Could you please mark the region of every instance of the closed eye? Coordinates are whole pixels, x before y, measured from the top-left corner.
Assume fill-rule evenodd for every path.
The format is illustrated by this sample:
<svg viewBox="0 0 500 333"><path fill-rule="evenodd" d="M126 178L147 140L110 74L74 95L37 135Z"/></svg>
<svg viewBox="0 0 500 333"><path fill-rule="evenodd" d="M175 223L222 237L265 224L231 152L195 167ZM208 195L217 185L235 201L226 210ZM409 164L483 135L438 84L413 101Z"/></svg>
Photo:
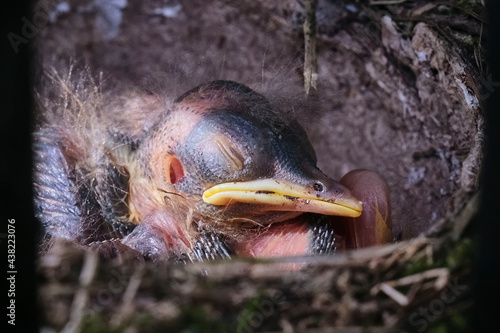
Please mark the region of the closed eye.
<svg viewBox="0 0 500 333"><path fill-rule="evenodd" d="M244 159L242 155L237 148L232 145L230 141L225 135L220 135L215 138L215 142L216 146L223 158L227 161L231 168L235 171L239 171L243 169L244 165Z"/></svg>

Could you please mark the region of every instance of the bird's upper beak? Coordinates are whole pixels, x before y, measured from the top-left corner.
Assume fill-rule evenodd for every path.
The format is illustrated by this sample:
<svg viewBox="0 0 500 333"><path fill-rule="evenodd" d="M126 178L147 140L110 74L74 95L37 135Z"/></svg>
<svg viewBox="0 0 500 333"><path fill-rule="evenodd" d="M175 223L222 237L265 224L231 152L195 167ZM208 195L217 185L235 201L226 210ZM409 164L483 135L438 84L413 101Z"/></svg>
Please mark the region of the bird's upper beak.
<svg viewBox="0 0 500 333"><path fill-rule="evenodd" d="M333 215L351 217L359 217L362 211L362 203L350 193L348 189L333 180L328 180L328 183L324 186L325 180L315 188L283 180L277 180L269 178L243 182L233 182L218 184L206 190L203 194L203 200L207 203L218 206L223 205L229 205L239 203L255 204L266 205L266 211L284 211L307 212L328 215Z"/></svg>

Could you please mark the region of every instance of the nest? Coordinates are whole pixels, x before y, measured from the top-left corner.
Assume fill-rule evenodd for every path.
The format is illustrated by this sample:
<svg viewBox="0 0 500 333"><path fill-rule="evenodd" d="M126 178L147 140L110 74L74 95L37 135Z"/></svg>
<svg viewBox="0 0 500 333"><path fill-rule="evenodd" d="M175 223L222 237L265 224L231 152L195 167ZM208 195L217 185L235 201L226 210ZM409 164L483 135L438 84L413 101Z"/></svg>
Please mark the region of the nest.
<svg viewBox="0 0 500 333"><path fill-rule="evenodd" d="M478 206L478 175L481 163L482 135L481 103L488 92L477 78L486 77L480 47L484 8L476 1L433 3L422 1L389 5L384 2L360 3L319 1L317 10L318 84L314 97L318 106L314 122L307 125L323 171L338 178L350 169L365 167L376 170L384 176L391 187L394 210L394 244L324 257L218 261L190 264L155 263L121 257L102 263L95 253L58 240L39 256L39 293L43 327L56 330L85 331L170 331L305 332L360 332L369 327L372 332L387 332L401 328L420 332L443 322L454 330L459 328L465 310L471 306L470 278L475 241L467 232ZM37 47L41 65L60 66L59 60L80 55L91 66L111 75L124 86L137 85L147 88L163 80L154 73L181 72L194 86L206 77L237 80L264 92L282 71L303 70L294 66L302 56L304 9L300 2L288 1L278 5L265 1L256 1L246 4L229 1L193 1L164 6L150 2L107 9L96 0L92 8L84 1L69 2L69 11L57 11L50 2L40 1L36 10L53 11L52 21L39 33ZM289 59L286 66L278 66L284 58Z"/></svg>

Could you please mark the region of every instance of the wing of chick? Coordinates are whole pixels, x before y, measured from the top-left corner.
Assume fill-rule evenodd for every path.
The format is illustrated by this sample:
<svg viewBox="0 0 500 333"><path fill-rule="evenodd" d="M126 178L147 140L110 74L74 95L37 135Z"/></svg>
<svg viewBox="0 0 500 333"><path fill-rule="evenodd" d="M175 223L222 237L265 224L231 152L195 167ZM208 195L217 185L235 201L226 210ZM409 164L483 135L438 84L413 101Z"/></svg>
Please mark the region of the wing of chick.
<svg viewBox="0 0 500 333"><path fill-rule="evenodd" d="M50 236L69 240L85 246L97 246L103 256L113 256L128 249L137 250L141 255L155 259L210 259L229 256L222 241L211 232L199 232L196 241L188 234L185 225L177 221L187 219L186 212L181 205L165 202L163 197L151 195L154 205L151 214L139 220L130 206L130 177L140 178L136 183L141 184L141 166L136 155L136 149L148 131L169 107L172 101L153 94L139 94L133 91L111 91L104 94L87 70L76 72L71 68L66 74L50 71L38 96L40 122L33 136L35 207L37 216ZM138 186L140 191L156 193L146 181L145 187Z"/></svg>
<svg viewBox="0 0 500 333"><path fill-rule="evenodd" d="M120 100L113 103L105 102L106 98L100 91L99 87L84 73L80 73L77 78L71 70L63 76L55 72L49 73L45 88L38 95L40 121L33 138L34 158L34 182L36 214L49 234L74 241L80 244L89 244L124 236L133 230L134 225L128 222L127 189L129 175L126 168L127 156L133 154L134 146L140 138L143 128L148 126L147 120L140 120L133 104L138 102L133 98L128 101L130 113L120 115L106 110L127 110L126 106L117 109L116 103L124 103Z"/></svg>

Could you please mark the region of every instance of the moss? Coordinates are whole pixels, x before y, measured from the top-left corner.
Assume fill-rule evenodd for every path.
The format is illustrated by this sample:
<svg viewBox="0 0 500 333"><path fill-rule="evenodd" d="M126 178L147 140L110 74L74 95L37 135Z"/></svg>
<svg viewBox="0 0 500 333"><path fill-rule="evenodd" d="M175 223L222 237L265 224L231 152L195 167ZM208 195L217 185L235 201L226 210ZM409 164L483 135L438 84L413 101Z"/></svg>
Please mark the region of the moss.
<svg viewBox="0 0 500 333"><path fill-rule="evenodd" d="M81 333L117 333L123 331L119 328L115 329L110 329L103 319L101 315L95 313L85 317L82 324Z"/></svg>
<svg viewBox="0 0 500 333"><path fill-rule="evenodd" d="M265 297L262 293L255 296L247 300L247 301L238 315L236 321L236 332L239 333L251 331L257 323L252 319L260 317L260 310L258 306L264 299Z"/></svg>
<svg viewBox="0 0 500 333"><path fill-rule="evenodd" d="M133 321L137 326L139 328L144 328L150 326L152 322L156 320L151 314L138 314L134 319L133 317Z"/></svg>
<svg viewBox="0 0 500 333"><path fill-rule="evenodd" d="M431 263L424 259L417 260L408 264L405 270L406 275L415 274L434 268L445 267L457 271L466 271L472 268L476 254L477 244L477 239L473 238L463 238L458 241L442 247L442 250L434 255L435 260ZM456 299L451 303L446 305L446 310L433 321L428 322L429 326L427 332L436 333L455 332L460 333L469 331L469 326L471 321L470 314L470 304L462 300Z"/></svg>
<svg viewBox="0 0 500 333"><path fill-rule="evenodd" d="M450 268L455 268L461 266L465 266L469 267L472 265L472 261L476 253L477 243L470 238L464 238L457 242L455 246L451 247L444 258L444 265Z"/></svg>
<svg viewBox="0 0 500 333"><path fill-rule="evenodd" d="M209 313L201 306L185 308L180 317L175 320L160 320L150 314L144 313L137 314L133 316L117 328L112 329L100 314L93 314L86 317L82 324L82 333L116 333L123 332L130 327L134 327L140 332L158 333L167 331L176 332L202 333L203 332L228 332L228 325L223 322Z"/></svg>
<svg viewBox="0 0 500 333"><path fill-rule="evenodd" d="M412 275L416 274L438 267L437 262L433 261L432 263L429 263L426 258L423 258L409 263L405 268L403 275L404 276Z"/></svg>
<svg viewBox="0 0 500 333"><path fill-rule="evenodd" d="M444 316L433 325L429 328L428 333L444 333L448 332L461 333L469 332L470 315L466 313L457 313L450 316Z"/></svg>
<svg viewBox="0 0 500 333"><path fill-rule="evenodd" d="M450 269L461 267L470 267L475 256L477 245L475 240L471 238L463 238L457 242L446 247L434 256L434 260L430 262L425 258L421 258L417 260L410 262L405 268L403 275L404 276L416 274L431 269L441 267L446 267Z"/></svg>
<svg viewBox="0 0 500 333"><path fill-rule="evenodd" d="M210 313L204 308L200 306L185 308L182 314L180 319L175 323L169 325L169 330L172 329L172 331L181 332L197 333L208 332L227 332L227 325L223 322L217 317Z"/></svg>

